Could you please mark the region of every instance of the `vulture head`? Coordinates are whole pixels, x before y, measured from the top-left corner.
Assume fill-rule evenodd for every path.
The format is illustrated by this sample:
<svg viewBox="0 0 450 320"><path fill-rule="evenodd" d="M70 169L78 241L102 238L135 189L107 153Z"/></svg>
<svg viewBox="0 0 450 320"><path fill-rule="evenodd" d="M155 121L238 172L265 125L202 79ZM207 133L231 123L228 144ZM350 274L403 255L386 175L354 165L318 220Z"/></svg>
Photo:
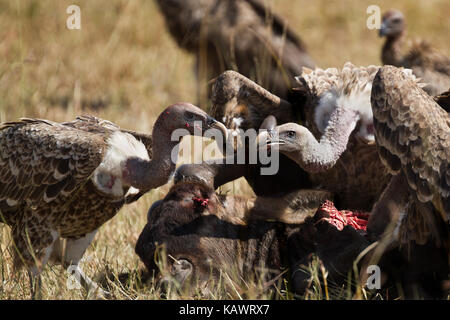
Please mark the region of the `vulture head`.
<svg viewBox="0 0 450 320"><path fill-rule="evenodd" d="M168 178L175 168L176 163L176 159L172 159L172 155L178 153L173 151L176 147L181 137L187 135L202 135L206 130L213 129L218 129L226 138L227 130L225 126L194 105L187 103L177 103L166 108L159 116L154 125L153 132L153 159L150 161L137 157L128 157L123 163L122 172L124 184L143 190L148 190L159 186L167 182ZM172 135L176 129L185 129L180 131L173 137Z"/></svg>
<svg viewBox="0 0 450 320"><path fill-rule="evenodd" d="M383 15L382 19L382 23L379 32L379 36L381 37L385 36L389 38L395 38L401 35L404 31L406 26L405 19L403 13L397 10L389 10Z"/></svg>
<svg viewBox="0 0 450 320"><path fill-rule="evenodd" d="M153 134L155 138L162 133L171 134L174 130L184 128L192 135L196 134L199 132L203 134L206 130L215 128L221 131L225 135L227 134L227 130L225 126L210 116L204 111L197 107L189 103L182 102L174 104L166 108L159 116L154 125Z"/></svg>
<svg viewBox="0 0 450 320"><path fill-rule="evenodd" d="M275 149L297 163L301 167L310 172L316 172L328 169L328 166L321 165L320 162L312 162L308 160L315 157L319 159L323 153L323 157L327 157L326 153L331 151L326 148L322 148L318 147L318 143L313 134L305 127L295 123L287 123L282 125L278 126L273 129L261 132L258 136L258 144L260 148L265 148Z"/></svg>
<svg viewBox="0 0 450 320"><path fill-rule="evenodd" d="M305 68L301 76L297 77L298 82L307 92L306 108L308 109L306 120L306 127L296 123L286 123L269 130L260 133L258 140L259 146L276 147L280 152L293 160L305 170L311 172L323 171L332 168L346 148L352 135L355 139L355 143L374 144L374 133L373 118L370 100L372 82L379 67L374 66L362 67L357 67L347 62L342 69L331 68L324 70L319 68L312 70Z"/></svg>

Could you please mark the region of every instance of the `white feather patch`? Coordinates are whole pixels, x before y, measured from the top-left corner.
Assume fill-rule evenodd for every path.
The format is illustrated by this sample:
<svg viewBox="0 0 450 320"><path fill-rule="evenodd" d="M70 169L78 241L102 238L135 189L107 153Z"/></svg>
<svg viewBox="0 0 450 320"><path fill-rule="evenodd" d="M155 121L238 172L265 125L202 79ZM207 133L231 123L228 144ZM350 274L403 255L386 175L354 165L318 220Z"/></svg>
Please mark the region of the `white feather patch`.
<svg viewBox="0 0 450 320"><path fill-rule="evenodd" d="M107 140L108 147L102 162L96 169L92 178L95 185L103 192L117 196L122 196L123 192L122 171L127 159L134 157L149 161L148 152L143 143L130 134L119 131L117 131Z"/></svg>
<svg viewBox="0 0 450 320"><path fill-rule="evenodd" d="M244 121L244 118L243 117L239 117L237 118L233 118L233 120L232 120L236 127L236 128L240 128L240 127Z"/></svg>

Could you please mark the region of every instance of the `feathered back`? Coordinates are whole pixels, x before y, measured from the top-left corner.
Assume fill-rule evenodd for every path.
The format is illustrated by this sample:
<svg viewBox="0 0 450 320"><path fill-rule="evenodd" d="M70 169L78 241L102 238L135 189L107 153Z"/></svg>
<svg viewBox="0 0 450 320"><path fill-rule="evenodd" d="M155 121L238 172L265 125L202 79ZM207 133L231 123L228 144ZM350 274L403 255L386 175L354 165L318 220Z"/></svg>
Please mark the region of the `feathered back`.
<svg viewBox="0 0 450 320"><path fill-rule="evenodd" d="M437 210L442 214L444 219L448 220L450 211L450 118L447 112L429 97L418 85L417 79L409 73L402 72L393 66L384 66L377 74L372 92L372 103L377 143L380 152L380 156L393 173L402 173L406 176L410 189L421 203L432 202Z"/></svg>
<svg viewBox="0 0 450 320"><path fill-rule="evenodd" d="M309 97L306 107L310 109L308 123L315 134L318 135L323 134L328 123L330 115L336 109L337 105L357 111L360 117L361 125L357 135L364 138L368 141L374 141L373 128L372 129L373 118L370 100L373 79L380 67L372 65L365 67L358 67L347 61L341 70L334 68L322 69L318 68L314 70L304 68L302 75L296 78L299 85L308 87ZM414 77L411 70L407 69L402 69L404 73L408 74L418 82L419 80Z"/></svg>
<svg viewBox="0 0 450 320"><path fill-rule="evenodd" d="M322 69L318 68L314 70L304 68L302 75L296 78L297 82L303 86L307 86L309 91L309 101L306 106L310 109L308 123L316 135L324 132L329 120L330 115L338 105L355 110L359 113L362 123L359 134L369 140L373 140L373 135L368 129L372 122L372 114L370 102L370 93L373 79L379 67L375 66L361 67L356 67L348 61L340 71L336 68Z"/></svg>
<svg viewBox="0 0 450 320"><path fill-rule="evenodd" d="M208 81L227 70L235 70L250 78L282 98L286 98L289 89L294 83L294 76L300 72L302 66L313 67L315 64L307 52L305 44L289 27L286 21L272 12L262 0L235 0L231 1L215 0L158 0L159 7L165 16L167 25L173 37L177 40L177 44L197 55L197 63L201 77L206 76Z"/></svg>

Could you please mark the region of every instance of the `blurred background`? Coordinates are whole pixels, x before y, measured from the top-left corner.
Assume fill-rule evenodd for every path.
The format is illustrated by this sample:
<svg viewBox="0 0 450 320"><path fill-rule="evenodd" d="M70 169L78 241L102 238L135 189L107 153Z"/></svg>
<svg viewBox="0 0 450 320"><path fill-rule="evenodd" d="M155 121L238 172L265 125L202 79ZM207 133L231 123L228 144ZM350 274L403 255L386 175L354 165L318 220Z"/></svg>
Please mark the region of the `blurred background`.
<svg viewBox="0 0 450 320"><path fill-rule="evenodd" d="M167 31L163 17L154 1L98 0L94 1L30 0L0 0L0 122L11 121L21 117L34 117L66 122L81 114L92 114L116 123L122 127L146 132L151 131L154 120L165 106L180 101L197 102L194 57L179 48ZM411 1L349 0L266 0L267 5L276 13L285 18L289 25L304 41L311 56L319 67L340 67L348 60L357 65L381 64L380 53L384 39L379 39L377 30L370 30L366 27L367 7L374 4L380 6L382 12L393 7L404 12L407 20L409 37L427 39L443 53L449 54L450 0ZM153 201L162 197L167 185L146 196L136 204L127 206L101 229L88 253L93 259L85 262L86 273L97 274L107 267L117 273L135 271L142 266L134 252L134 244L146 221L146 211ZM0 279L3 283L0 298L27 298L26 293L9 281L12 274L10 258L5 248L9 240L6 226L0 226ZM59 277L44 276L44 286L48 287L47 298L80 298L83 292L68 292L64 287L51 285L63 281ZM81 30L66 29L67 7L76 3L81 9ZM119 290L115 293L118 298L140 297L145 298L153 297L150 291L144 293ZM240 186L226 192L251 193L242 181ZM57 272L50 268L49 274Z"/></svg>
<svg viewBox="0 0 450 320"><path fill-rule="evenodd" d="M46 118L59 121L68 120L81 113L90 113L113 121L124 127L147 131L152 128L152 121L165 106L178 101L196 102L196 82L192 56L179 48L165 28L165 22L154 1L97 0L93 1L21 0L0 0L0 121L9 121L23 116ZM390 8L397 8L404 12L408 25L408 36L426 39L443 52L450 52L450 42L448 41L450 2L446 0L412 1L406 0L388 1L266 0L267 5L287 20L288 24L305 42L311 56L319 67L340 67L348 60L357 65L380 64L380 52L383 40L378 38L377 31L366 28L367 6L374 4L379 5L382 12ZM67 8L72 3L81 7L81 30L70 30L66 28Z"/></svg>

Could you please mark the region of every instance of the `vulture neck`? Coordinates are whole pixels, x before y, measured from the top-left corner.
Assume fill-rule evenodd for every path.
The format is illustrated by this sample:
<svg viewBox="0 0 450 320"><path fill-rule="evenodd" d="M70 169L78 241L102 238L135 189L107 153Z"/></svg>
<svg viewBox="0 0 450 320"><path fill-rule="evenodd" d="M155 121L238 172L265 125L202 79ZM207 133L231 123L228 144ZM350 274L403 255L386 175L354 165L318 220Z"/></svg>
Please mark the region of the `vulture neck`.
<svg viewBox="0 0 450 320"><path fill-rule="evenodd" d="M157 119L154 126L152 135L153 139L152 152L153 157L152 160L148 161L136 158L132 158L128 160L127 164L131 186L141 190L149 190L165 184L169 180L171 173L175 170L178 151L178 145L179 141L171 141L172 130L165 125L164 121L158 121ZM173 162L172 160L172 154L176 155Z"/></svg>
<svg viewBox="0 0 450 320"><path fill-rule="evenodd" d="M382 61L384 65L391 65L399 67L402 66L403 62L402 50L405 39L405 33L404 31L398 35L394 36L389 36L387 37L382 49Z"/></svg>
<svg viewBox="0 0 450 320"><path fill-rule="evenodd" d="M324 171L334 166L341 155L346 149L349 138L352 132L355 128L359 117L356 111L339 107L331 115L327 126L323 135L319 141L317 141L313 134L309 130L305 130L305 140L299 156L296 161L302 168L309 172L317 172Z"/></svg>

